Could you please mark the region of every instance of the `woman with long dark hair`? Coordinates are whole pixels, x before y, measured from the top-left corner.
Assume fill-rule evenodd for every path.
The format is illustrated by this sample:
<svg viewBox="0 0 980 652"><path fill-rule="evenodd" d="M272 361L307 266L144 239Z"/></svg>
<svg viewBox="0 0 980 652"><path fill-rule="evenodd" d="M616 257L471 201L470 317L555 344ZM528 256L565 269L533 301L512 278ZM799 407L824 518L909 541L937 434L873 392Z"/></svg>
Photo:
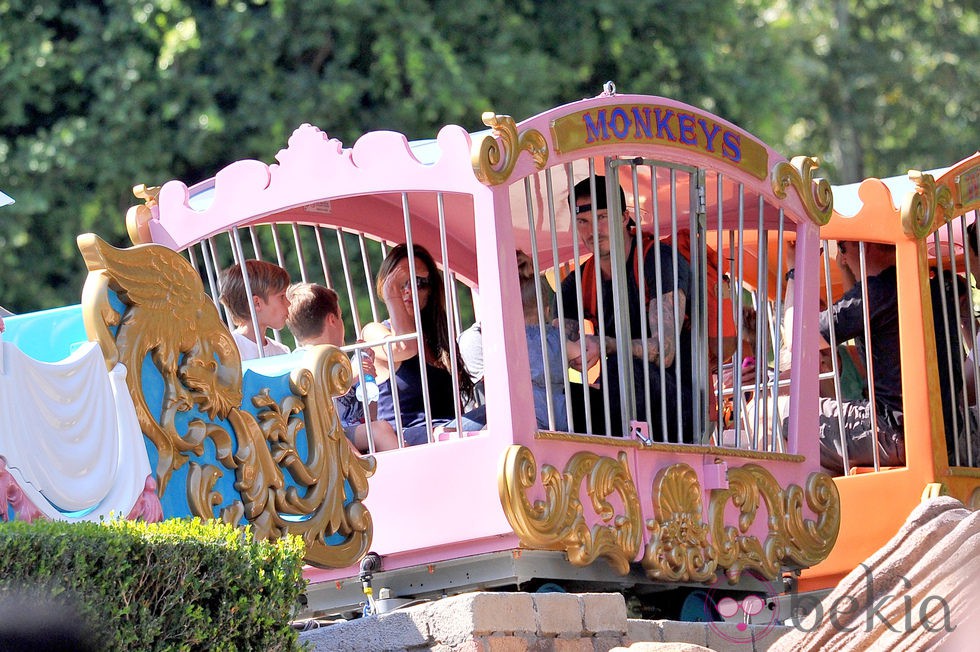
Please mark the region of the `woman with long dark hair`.
<svg viewBox="0 0 980 652"><path fill-rule="evenodd" d="M444 426L456 418L456 403L453 393L453 373L458 380L461 405L467 404L472 391L472 382L463 365L454 339L450 337L443 280L433 258L425 248L414 244L414 279L412 273L408 246L400 243L390 251L380 266L377 277L377 292L385 304L389 318L382 323L372 322L363 327L362 339L373 342L416 332L416 311L420 318L424 353L420 355L418 338L410 338L377 347L375 361L379 386L378 417L397 427L395 398L391 388L393 376L397 390L397 412L400 416L406 444L413 445L428 442L423 391L423 377L427 386L432 427ZM463 430L480 429L482 423L463 417ZM425 360L424 376L420 358Z"/></svg>

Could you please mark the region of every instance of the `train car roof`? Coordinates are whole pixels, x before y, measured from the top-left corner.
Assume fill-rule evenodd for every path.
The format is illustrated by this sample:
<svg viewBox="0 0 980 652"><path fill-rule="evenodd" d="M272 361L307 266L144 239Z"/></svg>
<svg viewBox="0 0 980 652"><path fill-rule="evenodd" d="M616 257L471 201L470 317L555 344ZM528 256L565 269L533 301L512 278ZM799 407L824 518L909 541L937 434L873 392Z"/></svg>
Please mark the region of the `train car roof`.
<svg viewBox="0 0 980 652"><path fill-rule="evenodd" d="M858 193L860 187L864 181L849 184L832 186L834 198L834 211L843 216L851 217L860 212L864 205ZM916 189L915 183L906 174L881 179L877 179L889 189L894 208L898 208L908 193ZM950 170L951 166L924 171L937 179Z"/></svg>

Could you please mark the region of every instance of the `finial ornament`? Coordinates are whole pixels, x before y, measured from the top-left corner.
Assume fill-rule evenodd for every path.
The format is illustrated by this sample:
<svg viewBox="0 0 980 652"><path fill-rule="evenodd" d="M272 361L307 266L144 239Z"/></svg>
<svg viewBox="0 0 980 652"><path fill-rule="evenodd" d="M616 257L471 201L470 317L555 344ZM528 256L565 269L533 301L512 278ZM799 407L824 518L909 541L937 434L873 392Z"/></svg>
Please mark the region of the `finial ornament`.
<svg viewBox="0 0 980 652"><path fill-rule="evenodd" d="M943 186L937 187L933 176L917 170L910 170L908 174L909 179L915 184L916 189L908 193L903 201L901 209L901 218L904 231L909 236L920 239L925 237L935 229L937 219L948 220L953 213L952 193L948 187ZM941 208L942 212L941 217L936 210Z"/></svg>
<svg viewBox="0 0 980 652"><path fill-rule="evenodd" d="M484 123L493 129L493 134L485 137L473 154L473 165L476 176L483 183L490 185L499 185L508 179L515 167L521 151L527 150L531 155L537 169L543 169L549 157L548 145L543 135L537 129L531 129L519 134L512 116L504 115L497 115L492 112L485 112L482 117Z"/></svg>
<svg viewBox="0 0 980 652"><path fill-rule="evenodd" d="M816 157L795 156L790 162L782 161L774 166L771 173L772 187L777 198L785 199L788 187L793 186L803 203L807 215L818 227L829 223L833 210L833 196L830 184L826 179L814 179L813 172L820 166Z"/></svg>

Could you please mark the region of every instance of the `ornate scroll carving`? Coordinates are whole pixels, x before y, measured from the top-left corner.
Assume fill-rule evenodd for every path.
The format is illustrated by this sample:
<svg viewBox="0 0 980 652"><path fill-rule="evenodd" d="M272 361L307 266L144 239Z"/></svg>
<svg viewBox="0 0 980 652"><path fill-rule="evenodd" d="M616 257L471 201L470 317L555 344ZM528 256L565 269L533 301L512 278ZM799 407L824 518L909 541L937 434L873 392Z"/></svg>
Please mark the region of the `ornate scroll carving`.
<svg viewBox="0 0 980 652"><path fill-rule="evenodd" d="M907 194L903 201L901 209L901 217L903 229L907 235L920 239L926 237L938 226L935 222L938 217L937 209L942 209L943 220L949 220L954 214L953 207L952 194L949 188L945 186L937 187L933 176L914 170L909 170L909 179L915 183L916 190Z"/></svg>
<svg viewBox="0 0 980 652"><path fill-rule="evenodd" d="M158 450L156 481L162 496L173 473L195 456L203 456L206 441L213 448L216 464L191 463L186 480L187 501L192 514L213 519L215 508L227 501L215 488L225 469L234 473L234 489L241 495L221 509L220 518L234 524L245 518L259 537L277 537L288 532L304 537L309 563L340 568L354 563L369 548L372 531L371 518L363 503L375 465L374 457L358 457L344 436L331 397L343 393L351 383L351 369L345 356L333 347L315 347L289 379L291 393L277 403L266 390L251 398L256 414L242 408L242 368L237 348L193 268L175 252L159 245L143 245L124 250L115 249L92 235L79 237L79 245L90 271L83 294L84 314L88 332L98 338L109 365L122 361L128 369L127 382L143 432ZM147 356L164 381L161 405L151 408L143 386L143 365ZM107 290L112 289L124 306L120 313L111 303ZM306 429L305 452L297 444L297 433ZM181 414L194 410L201 416L189 419Z"/></svg>
<svg viewBox="0 0 980 652"><path fill-rule="evenodd" d="M766 469L754 464L728 469L729 488L712 490L708 510L708 523L701 521L701 488L694 469L685 464L675 464L658 473L653 492L655 519L647 524L652 533L642 563L649 577L671 581L711 581L718 571L725 571L730 581L736 582L744 570L752 569L769 579L777 579L785 562L801 566L812 566L826 557L836 539L840 524L839 496L831 478L823 473L810 474L804 490L793 484L784 490ZM768 517L768 536L761 542L748 532L764 500ZM737 526L727 525L725 518L726 507L732 503L738 510ZM803 500L818 517L816 522L803 518Z"/></svg>
<svg viewBox="0 0 980 652"><path fill-rule="evenodd" d="M743 570L754 569L768 579L778 578L782 564L787 562L804 567L813 565L826 558L836 540L840 525L840 505L838 492L830 476L823 473L811 473L804 489L790 484L784 491L769 471L754 463L728 470L729 488L712 490L709 506L709 521L714 557L731 582L736 582ZM762 542L747 532L759 511L761 500L765 502L768 519L768 535ZM736 527L725 524L725 508L729 502L739 509ZM804 518L802 509L804 501L817 516L816 522Z"/></svg>
<svg viewBox="0 0 980 652"><path fill-rule="evenodd" d="M493 135L485 136L473 156L473 166L475 174L480 181L486 184L495 185L502 183L509 177L515 166L521 151L528 151L538 169L543 169L549 157L548 145L543 135L536 128L518 134L515 121L509 116L485 112L482 117L484 124L493 128ZM497 141L498 136L502 142L500 146Z"/></svg>
<svg viewBox="0 0 980 652"><path fill-rule="evenodd" d="M789 162L781 161L774 166L771 173L773 191L778 198L782 199L786 197L788 187L792 186L802 201L808 217L818 226L826 225L832 216L833 208L833 197L830 183L825 179L814 180L813 173L820 165L815 157L796 156Z"/></svg>
<svg viewBox="0 0 980 652"><path fill-rule="evenodd" d="M811 566L825 559L836 540L840 525L840 500L831 476L821 473L810 474L803 488L793 484L783 489L770 472L755 463L728 469L729 488L711 490L706 520L702 508L703 491L694 468L681 462L659 470L651 488L653 517L644 523L650 534L641 562L649 578L673 582L711 582L723 571L734 584L745 570L753 570L770 580L776 579L784 566ZM561 471L546 463L539 470L546 499L531 502L525 494L537 481L538 469L532 451L522 446L511 446L506 452L499 478L499 491L504 512L523 545L532 548L565 551L572 564L583 566L604 555L618 573L626 574L641 542L639 499L623 451L616 460L587 452L576 453ZM592 500L593 512L605 522L588 528L579 497L583 490ZM764 504L769 532L762 541L748 532ZM617 493L623 514L617 514L605 497ZM734 506L738 513L735 525L726 522L726 508ZM814 521L803 516L804 502L817 517Z"/></svg>
<svg viewBox="0 0 980 652"><path fill-rule="evenodd" d="M547 463L541 469L541 480L547 498L530 502L526 491L536 483L537 469L533 454L528 448L515 445L507 448L499 478L499 488L502 506L511 525L523 544L529 547L565 551L571 563L581 566L588 565L601 556L606 558L614 569L622 575L628 572L629 564L637 555L641 541L641 512L635 486L629 471L626 454L621 452L616 460L589 452L576 453L567 463L563 473ZM593 511L603 522L589 528L579 496L583 487L590 498ZM625 513L619 513L606 498L617 493Z"/></svg>
<svg viewBox="0 0 980 652"><path fill-rule="evenodd" d="M646 548L642 564L649 576L670 581L693 581L708 582L715 577L716 562L712 559L708 539L708 527L702 520L702 492L697 475L693 468L685 464L676 464L658 471L653 488L654 518L646 522L652 535Z"/></svg>

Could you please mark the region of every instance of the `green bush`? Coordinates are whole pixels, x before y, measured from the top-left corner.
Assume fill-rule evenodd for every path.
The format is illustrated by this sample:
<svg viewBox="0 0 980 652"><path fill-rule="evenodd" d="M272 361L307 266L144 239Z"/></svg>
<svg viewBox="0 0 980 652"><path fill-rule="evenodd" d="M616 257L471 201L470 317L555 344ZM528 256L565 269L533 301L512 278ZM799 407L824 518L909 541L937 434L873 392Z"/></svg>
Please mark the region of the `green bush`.
<svg viewBox="0 0 980 652"><path fill-rule="evenodd" d="M302 577L303 543L295 536L272 542L254 540L249 532L216 521L172 520L154 524L117 520L101 524L42 521L31 524L20 522L0 523L0 600L14 596L28 607L59 599L71 605L82 623L88 627L98 650L298 650L298 635L289 623L296 614L305 583Z"/></svg>

